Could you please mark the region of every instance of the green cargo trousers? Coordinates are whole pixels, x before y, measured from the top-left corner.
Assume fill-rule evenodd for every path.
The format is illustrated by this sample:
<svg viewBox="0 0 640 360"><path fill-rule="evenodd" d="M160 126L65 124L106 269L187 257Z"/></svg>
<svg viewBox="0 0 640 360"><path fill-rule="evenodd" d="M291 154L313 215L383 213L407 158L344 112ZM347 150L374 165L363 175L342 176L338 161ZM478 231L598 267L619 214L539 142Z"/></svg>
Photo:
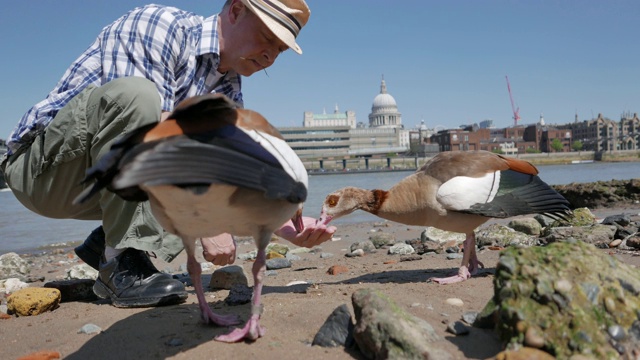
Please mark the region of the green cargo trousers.
<svg viewBox="0 0 640 360"><path fill-rule="evenodd" d="M150 123L159 122L161 110L160 98L154 84L145 78L129 77L114 80L100 87L89 86L85 89L60 110L43 132L38 135L30 145L22 147L2 164L7 184L21 203L34 212L47 217L60 219L101 220L106 236L106 244L117 249L132 248L152 252L167 261L173 260L183 248L182 242L177 236L165 232L152 214L148 201L139 203L126 201L105 189L85 203L74 205L73 200L89 184L81 185L86 170L97 163L98 159L109 151L111 144L122 134Z"/></svg>

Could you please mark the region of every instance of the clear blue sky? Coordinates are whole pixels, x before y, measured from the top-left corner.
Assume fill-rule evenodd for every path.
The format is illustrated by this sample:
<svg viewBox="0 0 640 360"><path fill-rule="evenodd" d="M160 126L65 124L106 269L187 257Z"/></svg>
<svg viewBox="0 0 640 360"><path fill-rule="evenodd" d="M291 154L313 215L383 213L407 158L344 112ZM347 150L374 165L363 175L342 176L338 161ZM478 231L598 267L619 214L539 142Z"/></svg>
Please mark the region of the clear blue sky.
<svg viewBox="0 0 640 360"><path fill-rule="evenodd" d="M526 1L504 0L307 0L313 14L298 40L304 52L301 56L288 51L269 69L244 80L245 106L263 113L275 126L302 126L303 111L332 112L337 103L341 111L354 110L358 121L367 122L373 99L379 92L381 76L385 78L389 93L396 99L405 127L413 127L423 119L429 128L438 125L450 127L492 119L499 128L512 125L512 113L505 78L508 74L514 98L524 124L536 122L542 112L547 123L564 123L573 121L576 111L581 121L599 114L618 121L623 112L640 112L640 47L638 42L640 7L639 1L552 0ZM121 0L109 1L63 0L59 1L10 1L3 4L0 14L0 104L4 110L0 122L0 138L5 139L26 110L46 96L72 61L91 44L101 29L127 11L146 2ZM206 16L219 11L224 0L194 1L168 0L160 3L179 7Z"/></svg>

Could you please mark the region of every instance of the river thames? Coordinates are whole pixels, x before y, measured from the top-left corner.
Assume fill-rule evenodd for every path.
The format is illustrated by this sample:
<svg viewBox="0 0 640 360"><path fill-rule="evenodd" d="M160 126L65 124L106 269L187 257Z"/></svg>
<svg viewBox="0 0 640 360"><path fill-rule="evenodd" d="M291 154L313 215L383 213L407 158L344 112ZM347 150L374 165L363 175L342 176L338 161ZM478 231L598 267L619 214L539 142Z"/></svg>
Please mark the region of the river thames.
<svg viewBox="0 0 640 360"><path fill-rule="evenodd" d="M17 201L11 192L6 190L0 192L0 254L8 252L27 252L52 246L85 240L88 233L100 224L96 221L64 220L46 218L30 212ZM318 217L322 202L328 193L346 186L355 186L368 189L388 189L404 177L410 175L413 171L392 171L386 172L362 173L354 172L323 175L310 175L309 193L304 212L306 216ZM626 180L640 177L640 162L613 163L609 162L595 162L582 164L537 166L540 172L539 176L546 182L552 185L559 185L580 182L608 181L613 179ZM376 220L374 216L361 211L335 221L335 225Z"/></svg>

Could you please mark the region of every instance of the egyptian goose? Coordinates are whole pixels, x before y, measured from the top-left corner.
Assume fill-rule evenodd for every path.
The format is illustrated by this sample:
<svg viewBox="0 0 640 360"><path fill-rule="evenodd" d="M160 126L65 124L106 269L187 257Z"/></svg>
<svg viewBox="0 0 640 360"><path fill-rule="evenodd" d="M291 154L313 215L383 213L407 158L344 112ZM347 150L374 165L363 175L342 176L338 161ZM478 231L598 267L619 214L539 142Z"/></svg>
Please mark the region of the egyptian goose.
<svg viewBox="0 0 640 360"><path fill-rule="evenodd" d="M333 219L349 214L358 209L369 212L379 217L408 225L429 226L466 235L462 264L457 274L450 277L432 279L441 284L460 282L470 278L483 264L479 262L475 250L475 238L474 229L492 218L501 218L534 213L546 214L552 217L565 219L571 214L568 201L538 177L538 170L528 162L484 151L465 152L453 151L439 153L413 174L405 178L388 190L368 190L352 187L346 187L328 195L323 204L319 221L326 225Z"/></svg>
<svg viewBox="0 0 640 360"><path fill-rule="evenodd" d="M194 255L196 239L225 233L254 237L258 250L257 258L252 269L254 281L251 315L245 326L215 338L220 341L234 342L244 339L254 340L263 335L265 329L260 326L261 296L266 257L265 251L273 232L291 218L298 233L303 229L301 214L302 204L307 197L308 177L302 162L265 118L252 110L238 109L226 96L209 94L188 99L179 104L167 120L132 131L114 143L109 153L100 159L97 165L88 170L85 182L96 182L75 200L81 203L105 187L127 200L138 201L149 200L154 215L166 231L181 237L188 257L187 266L196 292L203 321L223 326L239 324L239 318L234 315L219 315L212 312L205 299L201 279L201 268Z"/></svg>

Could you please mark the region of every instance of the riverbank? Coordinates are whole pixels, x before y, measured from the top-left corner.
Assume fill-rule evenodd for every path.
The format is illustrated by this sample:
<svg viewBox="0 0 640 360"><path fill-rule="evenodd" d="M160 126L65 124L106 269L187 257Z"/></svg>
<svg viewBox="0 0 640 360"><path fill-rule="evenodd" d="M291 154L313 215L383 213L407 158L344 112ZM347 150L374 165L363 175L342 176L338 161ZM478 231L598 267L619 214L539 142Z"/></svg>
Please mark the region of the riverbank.
<svg viewBox="0 0 640 360"><path fill-rule="evenodd" d="M432 156L418 157L397 157L352 158L330 158L319 160L303 160L304 165L310 175L348 174L353 173L370 173L396 171L414 171L421 167ZM578 165L596 162L640 162L640 151L632 150L628 151L602 152L587 151L531 154L520 154L513 157L528 161L535 165Z"/></svg>

